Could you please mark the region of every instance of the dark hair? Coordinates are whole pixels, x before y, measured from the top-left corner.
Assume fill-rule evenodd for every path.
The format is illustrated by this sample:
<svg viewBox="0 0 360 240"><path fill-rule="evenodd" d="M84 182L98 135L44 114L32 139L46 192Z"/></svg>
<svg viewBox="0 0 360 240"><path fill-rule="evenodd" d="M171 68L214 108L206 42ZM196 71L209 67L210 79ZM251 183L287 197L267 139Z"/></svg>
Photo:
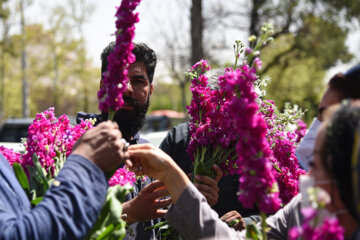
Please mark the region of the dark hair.
<svg viewBox="0 0 360 240"><path fill-rule="evenodd" d="M339 73L332 77L329 82L328 85L330 89L335 91L339 93L341 98L341 99L350 98L360 98L360 65L357 65L346 72L345 74Z"/></svg>
<svg viewBox="0 0 360 240"><path fill-rule="evenodd" d="M152 83L156 65L157 61L156 55L154 51L145 44L143 43L134 43L134 47L133 52L135 56L136 60L136 62L140 62L144 63L149 79L150 84ZM114 49L115 45L115 42L111 42L103 51L101 54L101 63L102 61L101 70L102 75L107 69L108 61L107 63L107 58Z"/></svg>
<svg viewBox="0 0 360 240"><path fill-rule="evenodd" d="M352 171L351 162L355 133L360 121L360 108L358 107L350 106L349 100L345 100L345 102L332 116L327 125L325 140L321 148L321 157L322 163L325 169L330 176L330 177L335 179L337 184L341 199L344 203L350 214L356 219L355 209L356 205L354 198L352 176Z"/></svg>

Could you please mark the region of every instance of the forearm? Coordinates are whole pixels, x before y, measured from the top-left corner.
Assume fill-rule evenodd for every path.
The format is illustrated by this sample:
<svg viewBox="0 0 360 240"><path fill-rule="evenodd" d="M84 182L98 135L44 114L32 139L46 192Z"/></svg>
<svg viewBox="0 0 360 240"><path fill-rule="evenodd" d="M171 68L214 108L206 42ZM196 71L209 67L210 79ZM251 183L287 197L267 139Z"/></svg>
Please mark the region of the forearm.
<svg viewBox="0 0 360 240"><path fill-rule="evenodd" d="M171 162L171 165L166 172L164 179L162 180L168 191L172 199L172 202L175 204L180 196L186 188L187 186L191 184L191 182L185 173L178 166L175 162Z"/></svg>
<svg viewBox="0 0 360 240"><path fill-rule="evenodd" d="M107 188L106 180L101 170L91 163L79 156L74 156L69 158L64 167L60 172L53 185L47 192L43 201L30 211L26 212L19 218L7 209L0 208L0 230L1 234L0 239L82 239L95 222L99 214L105 199Z"/></svg>
<svg viewBox="0 0 360 240"><path fill-rule="evenodd" d="M191 183L182 193L178 199L178 202L171 207L167 213L166 218L170 223L170 224L176 228L185 239L243 239L243 232L238 232L231 228L224 222L220 220L216 212L211 209L206 200L196 188Z"/></svg>

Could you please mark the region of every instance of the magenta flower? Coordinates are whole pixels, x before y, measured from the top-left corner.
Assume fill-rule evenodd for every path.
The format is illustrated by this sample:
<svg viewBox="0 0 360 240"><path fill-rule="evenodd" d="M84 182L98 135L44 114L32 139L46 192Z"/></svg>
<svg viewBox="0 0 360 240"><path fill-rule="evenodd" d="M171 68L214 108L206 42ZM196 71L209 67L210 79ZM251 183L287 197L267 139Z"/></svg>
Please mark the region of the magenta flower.
<svg viewBox="0 0 360 240"><path fill-rule="evenodd" d="M338 220L336 217L326 218L321 222L318 221L321 220L317 218L319 209L315 209L311 207L307 207L300 210L303 217L303 222L301 226L297 226L290 229L288 233L289 240L296 240L300 238L306 240L345 240L344 233L345 233L344 228L340 225Z"/></svg>
<svg viewBox="0 0 360 240"><path fill-rule="evenodd" d="M225 174L240 174L240 190L239 199L245 207L250 208L255 204L259 206L261 211L271 213L277 210L280 204L278 188L272 171L272 167L268 159L271 152L266 139L267 126L262 116L257 114L259 109L256 100L256 95L253 84L256 79L256 69L245 65L236 70L226 69L224 75L218 78L220 90L212 90L207 84L207 77L202 74L210 67L204 67L204 61L194 65L192 69L195 76L192 81L191 90L194 96L188 110L192 118L189 133L191 137L187 151L195 161L194 166L201 164L208 166L219 164Z"/></svg>
<svg viewBox="0 0 360 240"><path fill-rule="evenodd" d="M281 200L284 205L288 203L298 192L299 180L300 175L307 173L299 167L299 164L295 154L295 150L297 146L297 140L302 133L303 130L296 130L294 133L285 131L285 127L279 121L279 117L275 110L276 108L273 101L263 101L261 104L261 110L260 114L264 117L267 125L267 139L270 145L271 152L270 155L270 159L273 166L273 172L279 187ZM305 128L299 121L300 127L299 129Z"/></svg>
<svg viewBox="0 0 360 240"><path fill-rule="evenodd" d="M50 108L42 113L38 113L32 124L28 127L28 136L25 144L26 152L23 156L22 166L24 167L28 165L32 166L33 162L32 158L35 153L39 158L40 162L46 171L54 169L56 160L61 155L67 157L71 152L73 146L86 130L92 128L92 125L90 121L83 121L78 125L74 127L70 124L67 115L62 115L57 119L54 114L54 108Z"/></svg>
<svg viewBox="0 0 360 240"><path fill-rule="evenodd" d="M256 57L254 60L254 64L257 70L261 70L262 66L262 60L261 62L260 58Z"/></svg>
<svg viewBox="0 0 360 240"><path fill-rule="evenodd" d="M137 180L135 174L126 168L124 166L123 168L119 168L109 180L108 182L109 186L113 186L118 185L125 186L123 185L130 184L132 187Z"/></svg>
<svg viewBox="0 0 360 240"><path fill-rule="evenodd" d="M131 63L135 62L135 57L132 51L134 47L132 41L135 34L135 28L134 24L139 21L138 14L133 12L140 2L142 0L123 0L115 15L117 19L116 24L116 30L115 34L116 38L116 44L113 52L111 52L107 59L108 62L107 71L103 74L102 79L103 83L101 88L98 93L99 105L99 109L104 112L109 112L109 119L111 119L112 114L119 110L124 103L123 94L126 90L128 81L127 73Z"/></svg>
<svg viewBox="0 0 360 240"><path fill-rule="evenodd" d="M22 162L21 154L11 149L9 149L3 146L0 146L0 152L7 160L11 166L16 162L17 163L21 164Z"/></svg>

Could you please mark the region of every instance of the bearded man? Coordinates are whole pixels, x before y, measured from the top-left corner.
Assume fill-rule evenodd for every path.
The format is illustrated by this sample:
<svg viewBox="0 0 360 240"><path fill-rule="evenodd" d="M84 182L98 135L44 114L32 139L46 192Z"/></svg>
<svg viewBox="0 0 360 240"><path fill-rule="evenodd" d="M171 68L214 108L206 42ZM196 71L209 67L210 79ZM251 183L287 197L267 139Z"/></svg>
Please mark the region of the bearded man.
<svg viewBox="0 0 360 240"><path fill-rule="evenodd" d="M145 116L148 109L153 88L152 84L156 65L156 53L145 44L136 44L135 42L133 52L136 59L130 66L128 73L129 80L126 92L123 94L124 104L115 115L114 120L118 125L124 139L131 144L147 143L147 140L140 138L139 132L145 121ZM127 202L123 203L123 213L128 224L132 230L134 237L129 234L123 239L155 239L155 231L144 231L145 227L153 226L157 222L157 218L162 218L167 211L162 209L170 204L171 199L160 199L168 195L167 191L160 182L152 182L148 177L145 182L138 181L134 187L134 191L127 196ZM111 42L103 51L101 55L102 64L101 69L102 76L107 73L108 57L115 47L115 43ZM107 120L107 113L103 112L98 114L79 112L77 116L78 124L82 119L95 118L97 123ZM100 88L103 80L100 80Z"/></svg>

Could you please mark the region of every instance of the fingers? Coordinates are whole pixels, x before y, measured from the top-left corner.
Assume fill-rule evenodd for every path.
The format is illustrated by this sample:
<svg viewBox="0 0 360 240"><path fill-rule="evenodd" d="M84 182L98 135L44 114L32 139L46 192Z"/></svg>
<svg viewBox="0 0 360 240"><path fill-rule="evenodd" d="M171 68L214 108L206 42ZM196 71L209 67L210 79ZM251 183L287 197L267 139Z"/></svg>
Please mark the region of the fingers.
<svg viewBox="0 0 360 240"><path fill-rule="evenodd" d="M198 175L195 178L196 182L199 183L206 185L210 187L216 191L219 192L219 189L217 185L218 182L214 179L210 177L206 176Z"/></svg>
<svg viewBox="0 0 360 240"><path fill-rule="evenodd" d="M203 184L195 183L195 185L199 191L203 194L210 206L212 206L216 204L218 199L218 188L216 189L213 188L208 186L208 185Z"/></svg>
<svg viewBox="0 0 360 240"><path fill-rule="evenodd" d="M231 211L223 215L220 219L225 222L231 227L238 231L245 229L245 224L240 214L236 211Z"/></svg>
<svg viewBox="0 0 360 240"><path fill-rule="evenodd" d="M213 206L217 203L218 199L218 195L213 195L206 192L204 192L200 191L206 199L208 204L212 207Z"/></svg>
<svg viewBox="0 0 360 240"><path fill-rule="evenodd" d="M222 177L223 175L223 173L219 166L215 165L212 166L212 167L216 174L215 178L216 184L217 186L217 184Z"/></svg>
<svg viewBox="0 0 360 240"><path fill-rule="evenodd" d="M170 205L172 201L172 199L171 198L167 198L167 199L158 200L155 204L155 208L159 209L164 208Z"/></svg>
<svg viewBox="0 0 360 240"><path fill-rule="evenodd" d="M166 213L167 213L167 210L165 209L159 209L155 212L154 217L155 218L164 218Z"/></svg>
<svg viewBox="0 0 360 240"><path fill-rule="evenodd" d="M224 221L227 219L228 219L234 216L237 217L241 217L241 216L238 212L234 210L234 211L227 212L227 213L223 215L220 219Z"/></svg>
<svg viewBox="0 0 360 240"><path fill-rule="evenodd" d="M144 144L137 144L129 146L129 150L148 150L155 149L155 148L152 144L148 143Z"/></svg>
<svg viewBox="0 0 360 240"><path fill-rule="evenodd" d="M152 192L156 189L161 187L165 185L160 181L157 180L153 182L148 185L144 188L144 191L151 192Z"/></svg>

